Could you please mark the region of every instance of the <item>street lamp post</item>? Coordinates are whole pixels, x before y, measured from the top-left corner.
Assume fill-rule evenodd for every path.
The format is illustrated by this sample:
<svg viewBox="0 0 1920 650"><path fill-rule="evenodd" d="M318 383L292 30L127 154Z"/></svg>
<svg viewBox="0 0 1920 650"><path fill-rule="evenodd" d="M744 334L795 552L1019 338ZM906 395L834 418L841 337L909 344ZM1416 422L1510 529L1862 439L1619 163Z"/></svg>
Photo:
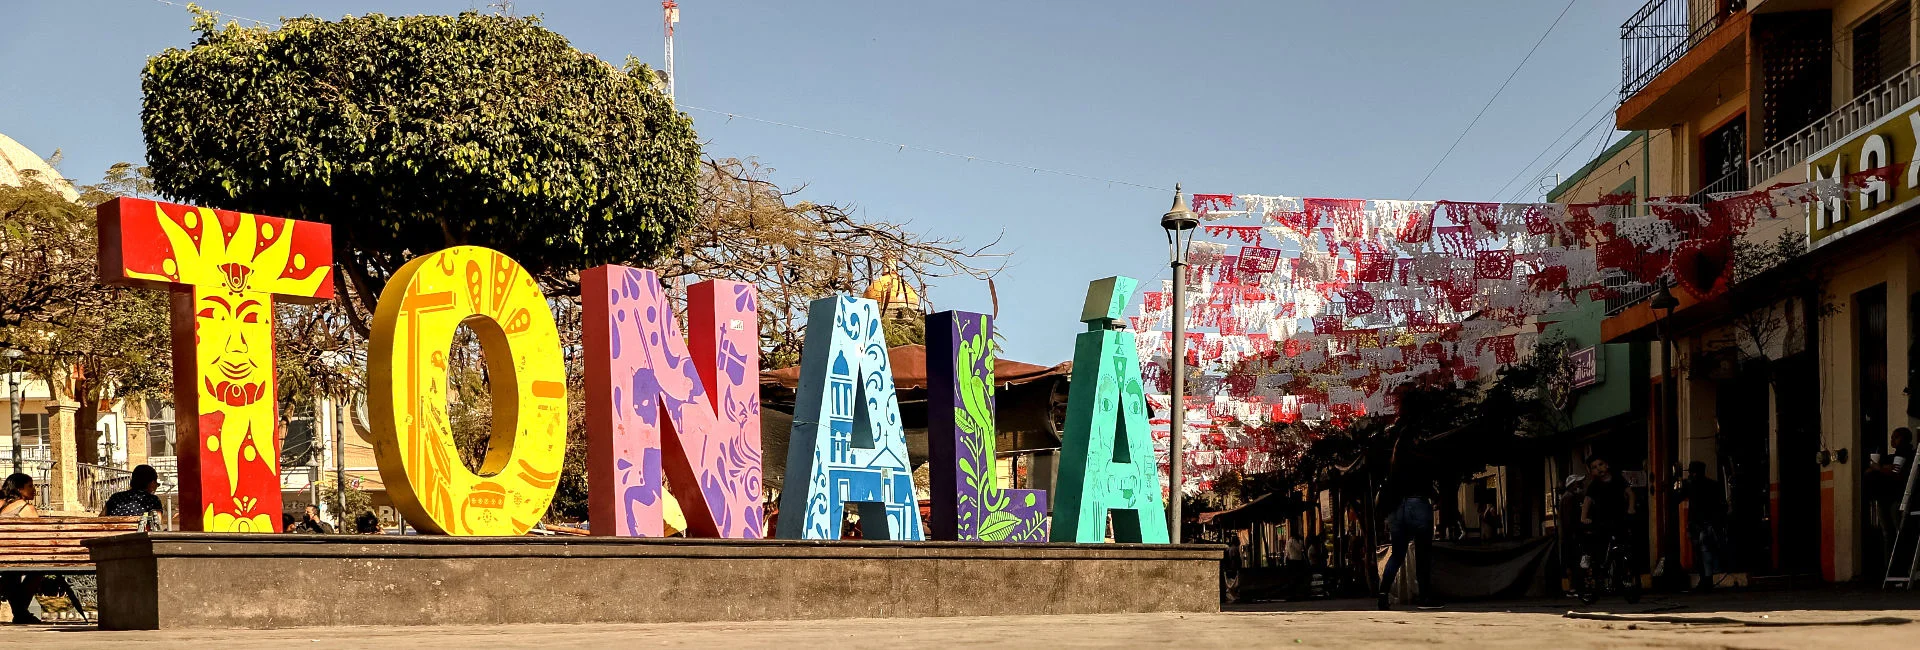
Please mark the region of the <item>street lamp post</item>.
<svg viewBox="0 0 1920 650"><path fill-rule="evenodd" d="M23 387L17 377L17 361L23 354L20 350L9 349L1 353L7 361L7 375L9 387L9 421L11 444L12 474L23 473L22 444L20 421L20 403L23 398Z"/></svg>
<svg viewBox="0 0 1920 650"><path fill-rule="evenodd" d="M1173 279L1172 301L1173 309L1171 364L1172 374L1169 453L1169 513L1170 542L1182 543L1182 486L1184 470L1184 427L1186 299L1188 250L1192 242L1198 220L1184 203L1180 187L1177 183L1172 208L1161 218L1161 226L1166 231Z"/></svg>

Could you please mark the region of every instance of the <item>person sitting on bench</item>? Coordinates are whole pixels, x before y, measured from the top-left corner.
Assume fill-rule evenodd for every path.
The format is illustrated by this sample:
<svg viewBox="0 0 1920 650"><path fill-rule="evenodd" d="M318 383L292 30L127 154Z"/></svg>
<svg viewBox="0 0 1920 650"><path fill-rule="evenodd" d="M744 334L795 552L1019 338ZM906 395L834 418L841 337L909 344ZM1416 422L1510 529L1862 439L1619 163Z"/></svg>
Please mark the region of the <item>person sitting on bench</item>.
<svg viewBox="0 0 1920 650"><path fill-rule="evenodd" d="M10 573L0 575L0 595L4 595L11 609L13 623L18 624L32 624L42 622L29 611L29 604L39 589L43 576L37 573ZM37 518L39 513L33 504L36 490L32 477L23 473L14 473L0 484L0 518Z"/></svg>
<svg viewBox="0 0 1920 650"><path fill-rule="evenodd" d="M114 494L108 499L102 510L102 516L134 516L143 517L142 530L158 530L164 528L162 521L165 506L154 494L160 486L156 470L148 465L142 464L133 469L129 488Z"/></svg>

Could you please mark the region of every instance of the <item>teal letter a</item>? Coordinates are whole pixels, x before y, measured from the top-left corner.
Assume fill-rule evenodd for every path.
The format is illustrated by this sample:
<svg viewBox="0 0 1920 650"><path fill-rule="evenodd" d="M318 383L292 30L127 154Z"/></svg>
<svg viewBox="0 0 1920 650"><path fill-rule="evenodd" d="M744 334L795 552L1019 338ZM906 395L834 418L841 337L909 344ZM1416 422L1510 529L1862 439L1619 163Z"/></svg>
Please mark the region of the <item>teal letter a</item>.
<svg viewBox="0 0 1920 650"><path fill-rule="evenodd" d="M1066 426L1056 490L1052 542L1098 543L1105 540L1106 518L1111 513L1114 539L1119 542L1168 544L1169 534L1159 475L1159 466L1153 450L1134 333L1114 328L1138 283L1133 279L1117 275L1091 283L1082 316L1089 330L1077 335Z"/></svg>

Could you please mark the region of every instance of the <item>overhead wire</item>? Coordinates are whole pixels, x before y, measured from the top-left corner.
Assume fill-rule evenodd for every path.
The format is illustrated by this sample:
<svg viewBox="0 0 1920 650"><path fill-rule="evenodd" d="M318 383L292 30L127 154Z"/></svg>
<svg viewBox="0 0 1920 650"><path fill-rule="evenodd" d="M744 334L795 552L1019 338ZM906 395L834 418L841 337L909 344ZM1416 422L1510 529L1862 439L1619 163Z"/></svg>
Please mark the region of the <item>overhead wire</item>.
<svg viewBox="0 0 1920 650"><path fill-rule="evenodd" d="M1500 196L1546 155L1576 128L1581 124L1585 123L1591 113L1617 95L1616 90L1610 85L1607 91L1591 106L1578 117L1552 141L1530 160L1511 178L1497 190L1492 195Z"/></svg>
<svg viewBox="0 0 1920 650"><path fill-rule="evenodd" d="M1529 50L1473 118L1407 197L1411 199L1417 194L1480 120L1540 47L1578 0L1569 0L1558 15Z"/></svg>
<svg viewBox="0 0 1920 650"><path fill-rule="evenodd" d="M1550 162L1545 165L1527 184L1515 189L1513 197L1523 196L1528 187L1535 185L1569 156L1575 150L1612 118L1612 114L1602 114L1580 137L1571 142Z"/></svg>

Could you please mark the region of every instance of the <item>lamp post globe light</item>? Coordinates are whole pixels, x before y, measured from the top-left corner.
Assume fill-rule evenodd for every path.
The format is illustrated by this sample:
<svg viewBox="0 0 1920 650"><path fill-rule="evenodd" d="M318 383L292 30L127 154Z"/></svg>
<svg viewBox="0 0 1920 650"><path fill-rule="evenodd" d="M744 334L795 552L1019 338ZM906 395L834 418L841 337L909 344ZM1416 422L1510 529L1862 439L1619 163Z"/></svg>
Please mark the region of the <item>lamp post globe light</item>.
<svg viewBox="0 0 1920 650"><path fill-rule="evenodd" d="M1161 227L1166 231L1173 282L1172 346L1171 353L1172 382L1170 401L1169 476L1169 514L1170 541L1177 544L1182 542L1182 488L1184 468L1184 428L1186 293L1187 283L1186 271L1188 251L1198 226L1198 220L1185 204L1179 184L1176 185L1172 208L1161 217Z"/></svg>

